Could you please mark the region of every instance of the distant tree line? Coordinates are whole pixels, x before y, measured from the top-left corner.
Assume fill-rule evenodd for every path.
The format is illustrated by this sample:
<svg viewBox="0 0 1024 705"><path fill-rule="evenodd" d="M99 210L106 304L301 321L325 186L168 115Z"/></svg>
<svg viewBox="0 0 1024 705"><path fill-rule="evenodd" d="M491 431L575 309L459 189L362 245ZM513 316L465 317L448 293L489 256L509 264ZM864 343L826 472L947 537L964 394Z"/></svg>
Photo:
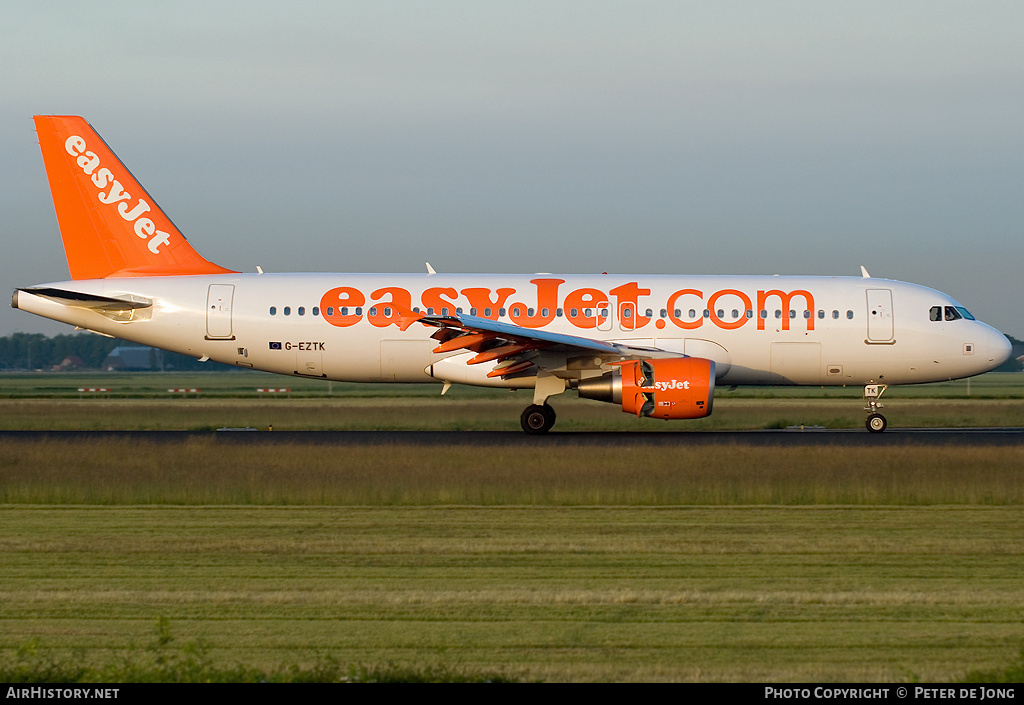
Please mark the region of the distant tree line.
<svg viewBox="0 0 1024 705"><path fill-rule="evenodd" d="M101 369L103 361L116 348L123 345L134 346L139 344L85 332L48 337L42 334L16 333L0 338L0 369L17 370L50 370L60 365L71 356L81 360L81 369ZM211 362L202 363L193 357L165 351L163 355L163 367L168 370L189 371L193 370L236 369L230 366Z"/></svg>

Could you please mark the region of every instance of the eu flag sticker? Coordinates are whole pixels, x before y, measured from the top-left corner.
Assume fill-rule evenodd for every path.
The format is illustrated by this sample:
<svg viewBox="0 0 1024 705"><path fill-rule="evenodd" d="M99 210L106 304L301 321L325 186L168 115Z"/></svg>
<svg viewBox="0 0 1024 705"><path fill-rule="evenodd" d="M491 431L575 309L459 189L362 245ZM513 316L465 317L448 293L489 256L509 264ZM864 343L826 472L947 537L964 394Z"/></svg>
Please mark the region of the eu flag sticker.
<svg viewBox="0 0 1024 705"><path fill-rule="evenodd" d="M280 342L269 342L269 348L272 350L281 350L282 348L282 343Z"/></svg>

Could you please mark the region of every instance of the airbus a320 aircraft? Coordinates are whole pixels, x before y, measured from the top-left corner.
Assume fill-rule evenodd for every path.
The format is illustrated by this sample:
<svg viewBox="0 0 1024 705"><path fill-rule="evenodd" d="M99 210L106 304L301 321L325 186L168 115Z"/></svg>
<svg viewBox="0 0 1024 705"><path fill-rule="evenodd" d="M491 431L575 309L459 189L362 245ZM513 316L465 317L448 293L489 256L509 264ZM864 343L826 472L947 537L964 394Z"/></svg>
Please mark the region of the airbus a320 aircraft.
<svg viewBox="0 0 1024 705"><path fill-rule="evenodd" d="M572 389L585 398L614 403L627 413L661 419L700 418L711 414L715 385L865 385L869 431L880 432L887 426L877 398L887 385L933 382L977 375L997 367L1010 356L1010 342L947 295L924 286L870 277L862 267L862 277L435 274L428 264L425 274L241 274L203 259L83 117L36 116L35 123L72 280L16 289L13 307L99 333L218 362L294 376L357 382L444 383L534 389L533 402L520 416L526 433L546 433L556 420L548 399Z"/></svg>

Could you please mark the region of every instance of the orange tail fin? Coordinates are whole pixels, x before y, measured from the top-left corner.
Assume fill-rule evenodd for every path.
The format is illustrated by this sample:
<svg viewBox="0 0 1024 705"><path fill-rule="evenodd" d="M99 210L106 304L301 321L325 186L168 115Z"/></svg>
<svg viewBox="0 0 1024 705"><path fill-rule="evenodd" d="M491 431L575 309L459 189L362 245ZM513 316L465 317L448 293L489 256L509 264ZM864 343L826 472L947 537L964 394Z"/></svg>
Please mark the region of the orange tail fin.
<svg viewBox="0 0 1024 705"><path fill-rule="evenodd" d="M233 273L206 260L193 249L180 232L86 120L76 116L35 116L34 120L72 279Z"/></svg>

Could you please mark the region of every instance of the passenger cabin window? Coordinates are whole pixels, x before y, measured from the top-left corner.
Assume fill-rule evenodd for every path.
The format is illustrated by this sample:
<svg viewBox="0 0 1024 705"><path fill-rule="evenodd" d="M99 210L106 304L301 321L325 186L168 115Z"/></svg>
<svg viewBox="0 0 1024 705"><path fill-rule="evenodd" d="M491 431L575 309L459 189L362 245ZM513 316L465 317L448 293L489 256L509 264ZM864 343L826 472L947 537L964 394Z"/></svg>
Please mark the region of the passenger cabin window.
<svg viewBox="0 0 1024 705"><path fill-rule="evenodd" d="M276 306L271 306L269 310L269 312L271 316L276 315L277 311L277 310Z"/></svg>
<svg viewBox="0 0 1024 705"><path fill-rule="evenodd" d="M854 313L852 310L848 310L847 313L847 318L852 320L854 317Z"/></svg>

